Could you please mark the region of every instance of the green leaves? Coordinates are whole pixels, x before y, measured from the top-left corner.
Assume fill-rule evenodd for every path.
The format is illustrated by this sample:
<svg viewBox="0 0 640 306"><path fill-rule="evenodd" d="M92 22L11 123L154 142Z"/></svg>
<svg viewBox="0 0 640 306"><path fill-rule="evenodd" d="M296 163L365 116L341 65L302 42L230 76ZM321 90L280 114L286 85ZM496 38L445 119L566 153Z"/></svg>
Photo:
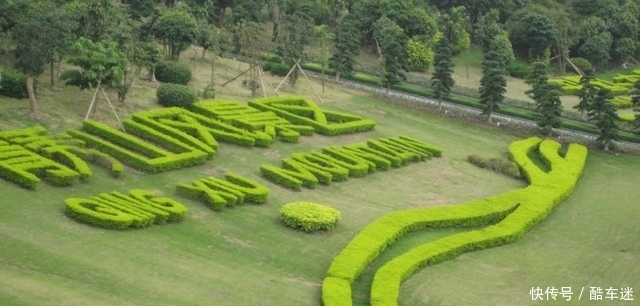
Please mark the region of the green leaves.
<svg viewBox="0 0 640 306"><path fill-rule="evenodd" d="M95 88L99 84L106 86L117 84L122 80L125 70L129 63L126 55L118 50L118 46L114 43L110 42L105 43L99 42L96 43L86 38L80 37L72 47L74 53L66 62L80 68L80 70L67 70L62 73L60 79L65 81L65 85L70 86L77 86L82 89Z"/></svg>
<svg viewBox="0 0 640 306"><path fill-rule="evenodd" d="M306 232L311 232L321 230L332 230L340 219L340 212L337 210L328 206L323 205L311 202L294 202L283 206L280 211L282 221L289 226L300 229Z"/></svg>

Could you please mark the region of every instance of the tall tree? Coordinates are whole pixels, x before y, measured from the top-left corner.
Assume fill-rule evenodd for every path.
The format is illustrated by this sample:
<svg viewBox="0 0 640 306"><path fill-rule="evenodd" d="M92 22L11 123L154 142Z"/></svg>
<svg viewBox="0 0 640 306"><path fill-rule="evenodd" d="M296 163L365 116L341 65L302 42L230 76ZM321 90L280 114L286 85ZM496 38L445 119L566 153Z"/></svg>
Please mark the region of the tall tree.
<svg viewBox="0 0 640 306"><path fill-rule="evenodd" d="M319 25L314 28L315 33L318 37L320 48L320 55L322 78L322 90L324 94L325 88L325 83L324 85L325 77L324 71L328 63L329 58L328 53L328 41L334 38L334 35L329 30L327 25Z"/></svg>
<svg viewBox="0 0 640 306"><path fill-rule="evenodd" d="M584 74L580 79L581 88L578 95L579 97L579 103L572 108L578 110L583 118L585 113L588 109L594 98L596 93L596 87L590 82L595 78L594 73L592 69L585 69Z"/></svg>
<svg viewBox="0 0 640 306"><path fill-rule="evenodd" d="M441 100L449 96L451 89L455 82L452 76L454 64L448 40L446 37L443 37L437 42L434 61L434 72L431 78L433 81L431 86L434 90L435 96L438 100L438 106L441 107Z"/></svg>
<svg viewBox="0 0 640 306"><path fill-rule="evenodd" d="M383 84L386 88L386 93L388 94L391 87L406 79L406 75L401 70L409 71L409 70L406 60L408 56L406 50L407 37L399 26L389 19L385 17L381 17L376 23L375 28L375 33L376 39L380 42L382 54L384 59L383 64L384 69Z"/></svg>
<svg viewBox="0 0 640 306"><path fill-rule="evenodd" d="M335 78L339 82L341 74L350 74L352 73L355 61L355 57L360 53L360 47L361 33L358 31L357 22L349 12L337 27L334 39L335 52L329 60L330 67L334 69L336 73Z"/></svg>
<svg viewBox="0 0 640 306"><path fill-rule="evenodd" d="M600 132L597 142L602 145L605 151L609 151L614 141L618 140L618 136L619 128L617 122L618 116L614 107L610 100L614 98L610 90L605 88L600 88L596 94L593 102L589 107L588 115L590 120L593 122Z"/></svg>
<svg viewBox="0 0 640 306"><path fill-rule="evenodd" d="M589 60L594 67L599 67L605 65L612 58L610 53L613 42L613 38L608 29L606 22L601 18L595 16L591 16L582 21L579 26L579 34L582 42L578 49L578 54Z"/></svg>
<svg viewBox="0 0 640 306"><path fill-rule="evenodd" d="M531 72L527 75L526 79L526 83L532 86L532 89L525 91L525 92L531 99L535 101L536 106L540 105L542 100L547 94L549 90L548 84L547 67L545 63L537 61L539 62L534 62L531 66Z"/></svg>
<svg viewBox="0 0 640 306"><path fill-rule="evenodd" d="M506 92L506 83L505 72L499 55L496 51L490 50L486 53L485 53L483 58L482 67L483 74L480 83L480 103L485 105L485 108L482 113L487 116L487 122L492 123L492 114L499 109L499 104L504 101L504 95Z"/></svg>
<svg viewBox="0 0 640 306"><path fill-rule="evenodd" d="M537 125L541 127L545 136L550 136L553 128L559 128L561 125L561 118L563 107L560 98L561 94L562 94L557 86L552 86L551 84L547 84L548 89L545 94L537 105L536 110L538 113Z"/></svg>
<svg viewBox="0 0 640 306"><path fill-rule="evenodd" d="M75 25L66 11L55 7L52 3L46 2L32 2L30 6L18 20L11 32L11 36L16 46L15 51L15 67L27 75L27 90L30 102L30 108L32 113L37 113L38 110L33 85L34 79L43 73L46 65L54 58L55 50L64 47L71 32Z"/></svg>
<svg viewBox="0 0 640 306"><path fill-rule="evenodd" d="M194 18L185 11L176 10L174 11L169 11L160 17L154 26L154 32L156 37L162 40L164 45L168 47L167 58L178 59L180 53L188 49L195 40L196 39L198 26Z"/></svg>
<svg viewBox="0 0 640 306"><path fill-rule="evenodd" d="M304 52L304 47L310 43L310 38L313 32L311 18L302 11L293 11L295 12L286 11L280 22L277 39L276 54L281 58L283 62L291 67L295 64L297 60L306 60L306 55ZM291 75L290 81L292 86L294 85L298 77L297 68Z"/></svg>
<svg viewBox="0 0 640 306"><path fill-rule="evenodd" d="M636 133L640 133L640 80L639 80L634 83L634 87L630 90L629 95L631 96L633 105L634 107L633 109L635 113L634 128L635 126Z"/></svg>
<svg viewBox="0 0 640 306"><path fill-rule="evenodd" d="M117 44L110 42L105 43L99 42L95 43L87 38L81 36L71 49L75 54L66 61L70 64L79 67L80 69L75 69L67 70L62 73L60 78L65 81L65 85L70 86L76 86L82 89L95 89L91 104L90 112L95 113L97 109L97 98L102 86L112 86L121 82L129 62L125 54L119 50Z"/></svg>
<svg viewBox="0 0 640 306"><path fill-rule="evenodd" d="M495 37L506 32L498 22L500 12L496 9L491 9L488 13L481 17L477 25L475 32L475 40L481 48L483 52L488 52L490 45L493 41Z"/></svg>

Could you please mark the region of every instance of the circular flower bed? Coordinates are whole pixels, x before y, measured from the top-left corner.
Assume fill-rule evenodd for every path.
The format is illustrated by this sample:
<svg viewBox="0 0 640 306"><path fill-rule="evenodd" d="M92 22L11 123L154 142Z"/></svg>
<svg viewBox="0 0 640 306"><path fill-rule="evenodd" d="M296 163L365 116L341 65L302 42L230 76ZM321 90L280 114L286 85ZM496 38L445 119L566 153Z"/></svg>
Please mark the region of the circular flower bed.
<svg viewBox="0 0 640 306"><path fill-rule="evenodd" d="M289 226L308 232L311 232L319 230L332 230L340 219L340 212L334 208L319 204L310 202L294 202L283 206L280 211L282 221Z"/></svg>

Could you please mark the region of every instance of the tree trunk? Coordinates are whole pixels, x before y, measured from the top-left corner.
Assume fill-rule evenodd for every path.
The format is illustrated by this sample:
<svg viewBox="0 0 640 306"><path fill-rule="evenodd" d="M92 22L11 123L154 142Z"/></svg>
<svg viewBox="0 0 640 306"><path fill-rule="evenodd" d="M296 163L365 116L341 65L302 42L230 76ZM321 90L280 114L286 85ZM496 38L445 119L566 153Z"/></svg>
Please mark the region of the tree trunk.
<svg viewBox="0 0 640 306"><path fill-rule="evenodd" d="M213 86L214 82L214 75L215 63L216 55L214 54L212 55L211 66L211 73L210 82L210 86Z"/></svg>
<svg viewBox="0 0 640 306"><path fill-rule="evenodd" d="M492 123L492 112L489 112L487 117L487 121L488 123Z"/></svg>
<svg viewBox="0 0 640 306"><path fill-rule="evenodd" d="M158 83L157 82L155 75L155 66L151 68L150 75L150 81L154 83Z"/></svg>
<svg viewBox="0 0 640 306"><path fill-rule="evenodd" d="M27 75L27 78L26 83L28 95L30 103L30 107L31 111L33 114L37 114L38 112L34 90L33 85L34 81L34 77L30 75Z"/></svg>
<svg viewBox="0 0 640 306"><path fill-rule="evenodd" d="M51 87L53 88L55 86L54 73L54 60L52 60L50 64L50 74L51 72L50 79Z"/></svg>
<svg viewBox="0 0 640 306"><path fill-rule="evenodd" d="M341 81L340 80L341 71L340 73L340 71L336 71L335 80L337 82Z"/></svg>
<svg viewBox="0 0 640 306"><path fill-rule="evenodd" d="M97 111L99 98L98 91L99 91L101 86L101 82L99 81L98 80L98 84L96 87L96 91L94 100L92 109L91 110L91 114L95 114Z"/></svg>
<svg viewBox="0 0 640 306"><path fill-rule="evenodd" d="M321 82L322 86L322 91L324 94L325 90L325 78L324 69L324 65L323 65L321 70L322 74Z"/></svg>
<svg viewBox="0 0 640 306"><path fill-rule="evenodd" d="M375 41L377 49L378 59L377 58L376 62L381 62L383 58L382 52L377 39L376 37Z"/></svg>
<svg viewBox="0 0 640 306"><path fill-rule="evenodd" d="M609 142L605 142L604 145L604 150L605 152L609 152Z"/></svg>
<svg viewBox="0 0 640 306"><path fill-rule="evenodd" d="M274 0L274 7L273 20L272 37L271 42L275 42L277 35L279 26L279 22L280 10L278 3L278 0Z"/></svg>

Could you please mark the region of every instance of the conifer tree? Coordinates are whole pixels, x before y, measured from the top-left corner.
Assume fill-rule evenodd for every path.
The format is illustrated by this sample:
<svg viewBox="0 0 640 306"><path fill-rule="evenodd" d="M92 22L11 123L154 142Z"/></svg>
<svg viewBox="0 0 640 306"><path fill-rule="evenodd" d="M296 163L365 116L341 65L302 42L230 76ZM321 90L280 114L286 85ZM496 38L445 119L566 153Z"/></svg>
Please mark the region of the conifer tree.
<svg viewBox="0 0 640 306"><path fill-rule="evenodd" d="M484 54L484 58L482 64L483 75L480 81L480 102L486 106L482 113L487 116L487 122L492 122L492 114L499 109L499 104L504 101L504 95L506 92L506 85L505 72L497 52L491 50Z"/></svg>
<svg viewBox="0 0 640 306"><path fill-rule="evenodd" d="M578 95L579 97L579 103L573 107L580 112L582 117L588 109L590 104L593 100L596 92L596 88L590 82L595 78L594 73L592 69L585 69L583 75L580 80L581 88Z"/></svg>
<svg viewBox="0 0 640 306"><path fill-rule="evenodd" d="M609 89L601 88L596 94L593 101L589 106L588 111L589 120L593 122L600 131L600 134L596 141L604 146L603 147L605 151L609 151L613 141L618 140L618 134L619 128L616 121L618 116L614 107L610 101L613 97L613 95Z"/></svg>
<svg viewBox="0 0 640 306"><path fill-rule="evenodd" d="M442 99L449 96L451 89L455 82L452 76L454 64L452 58L452 53L447 38L443 37L436 43L436 48L434 60L434 72L431 79L433 81L431 86L434 90L435 96L438 100L438 106L441 106Z"/></svg>
<svg viewBox="0 0 640 306"><path fill-rule="evenodd" d="M539 114L537 125L541 127L545 136L550 136L553 128L559 128L561 125L561 118L563 107L560 99L561 93L557 87L548 84L544 87L548 89L544 96L537 105L536 110Z"/></svg>

